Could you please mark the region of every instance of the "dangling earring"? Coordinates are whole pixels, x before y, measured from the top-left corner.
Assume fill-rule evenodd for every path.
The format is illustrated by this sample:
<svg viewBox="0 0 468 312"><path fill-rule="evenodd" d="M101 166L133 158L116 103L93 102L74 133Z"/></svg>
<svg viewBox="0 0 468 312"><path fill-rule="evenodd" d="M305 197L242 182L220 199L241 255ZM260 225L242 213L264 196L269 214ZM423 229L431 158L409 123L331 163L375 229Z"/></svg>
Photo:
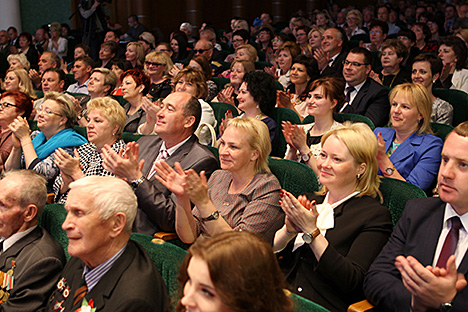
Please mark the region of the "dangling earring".
<svg viewBox="0 0 468 312"><path fill-rule="evenodd" d="M359 180L361 178L361 174L357 174L357 179Z"/></svg>

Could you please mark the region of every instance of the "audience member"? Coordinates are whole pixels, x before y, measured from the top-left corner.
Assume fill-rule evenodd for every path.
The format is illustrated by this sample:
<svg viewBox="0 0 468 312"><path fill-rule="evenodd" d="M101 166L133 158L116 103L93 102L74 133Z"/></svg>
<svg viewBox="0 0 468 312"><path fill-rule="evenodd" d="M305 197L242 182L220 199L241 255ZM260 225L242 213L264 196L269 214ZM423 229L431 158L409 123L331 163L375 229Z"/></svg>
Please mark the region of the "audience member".
<svg viewBox="0 0 468 312"><path fill-rule="evenodd" d="M131 63L133 69L134 68L143 69L143 68L145 56L143 45L137 42L131 42L127 44L125 55L127 61Z"/></svg>
<svg viewBox="0 0 468 312"><path fill-rule="evenodd" d="M378 139L379 148L377 156L379 167L379 174L411 183L429 192L436 178L441 159L440 154L443 143L441 139L432 134L431 125L430 127L432 102L429 94L426 88L419 84L406 83L397 86L390 93L389 97L391 105L390 114L391 127L377 128L374 131Z"/></svg>
<svg viewBox="0 0 468 312"><path fill-rule="evenodd" d="M144 72L139 69L130 69L121 75L122 89L123 98L128 102L124 106L127 117L126 123L124 128L124 132L136 133L139 126L145 123L146 119L146 113L142 107L143 101L151 101L145 96L148 94L150 85L150 79Z"/></svg>
<svg viewBox="0 0 468 312"><path fill-rule="evenodd" d="M172 90L171 82L171 78L169 75L169 70L173 67L173 63L170 57L166 53L162 52L156 52L154 51L146 55L145 60L145 66L144 66L146 74L150 77L151 83L148 93L154 100L166 97Z"/></svg>
<svg viewBox="0 0 468 312"><path fill-rule="evenodd" d="M0 259L1 263L0 269L4 279L10 281L2 287L3 294L1 308L5 311L36 311L44 307L60 276L61 271L66 261L64 253L60 244L52 238L46 230L38 226L38 221L44 209L47 199L46 181L43 176L28 170L8 171L0 181L0 187L2 191L0 195L2 206L0 213L3 225L0 231L2 242Z"/></svg>
<svg viewBox="0 0 468 312"><path fill-rule="evenodd" d="M386 242L392 231L392 223L389 210L375 199L381 196L379 189L380 180L376 175L378 167L376 158L377 150L377 142L368 126L362 123L356 123L329 131L322 138L322 150L317 162L319 173L319 179L323 187L320 195L312 194L300 195L297 200L290 192L281 190L281 206L286 215L284 226L276 232L273 248L280 258L280 264L294 292L319 304L332 311L345 311L349 305L364 298L362 289L365 273Z"/></svg>
<svg viewBox="0 0 468 312"><path fill-rule="evenodd" d="M416 57L413 64L412 77L412 82L421 84L426 88L430 96L432 103L431 122L445 123L451 125L453 118L453 107L447 102L435 96L432 91L434 82L438 80L443 67L441 59L431 53L423 53Z"/></svg>
<svg viewBox="0 0 468 312"><path fill-rule="evenodd" d="M468 123L464 122L456 127L447 137L442 152L443 159L438 172L439 197L415 199L408 202L399 221L388 242L370 268L364 283L364 290L368 299L382 311L427 311L445 309L455 312L465 311L468 304L468 290L465 277L467 273L466 233L467 223L467 178L463 165L468 147Z"/></svg>
<svg viewBox="0 0 468 312"><path fill-rule="evenodd" d="M184 171L177 162L174 169L164 162L156 164L157 179L177 196L175 224L176 231L180 239L186 243L193 243L200 235L204 237L214 236L227 231L246 231L259 234L270 243L276 230L281 226L284 216L278 204L280 185L277 179L270 171L267 160L271 150L268 129L264 123L255 118L235 118L228 121L220 140L219 149L221 170L215 171L208 181L203 171L199 176L194 170ZM191 201L195 206L192 210Z"/></svg>
<svg viewBox="0 0 468 312"><path fill-rule="evenodd" d="M322 40L321 49L315 51L314 57L317 61L319 69L321 73L321 77L329 76L342 77L343 70L343 66L342 61L346 58L345 43L345 36L339 29L331 28L324 31Z"/></svg>
<svg viewBox="0 0 468 312"><path fill-rule="evenodd" d="M62 28L60 24L60 23L55 22L51 24L50 29L50 37L48 45L48 51L52 52L56 54L63 59L67 56L68 46L68 40L62 37L61 36L62 32Z"/></svg>
<svg viewBox="0 0 468 312"><path fill-rule="evenodd" d="M438 55L443 63L443 68L439 79L441 82L444 88L456 89L468 92L468 70L464 68L466 63L467 55L467 48L464 42L459 37L453 36L449 36L441 40Z"/></svg>
<svg viewBox="0 0 468 312"><path fill-rule="evenodd" d="M72 70L74 78L77 82L72 84L68 87L67 92L72 93L76 93L85 94L89 95L88 89L88 85L91 72L94 66L94 62L90 57L86 56L82 56L77 58L74 63Z"/></svg>
<svg viewBox="0 0 468 312"><path fill-rule="evenodd" d="M69 238L68 252L72 257L66 264L57 287L49 299L46 311L55 311L58 305L66 311L86 310L111 311L123 310L128 311L155 311L159 312L168 311L169 307L167 289L155 265L142 246L130 239L131 229L137 210L137 200L128 184L121 180L114 177L89 176L70 183L70 192L65 205L67 216L62 226Z"/></svg>
<svg viewBox="0 0 468 312"><path fill-rule="evenodd" d="M216 159L207 148L198 143L194 131L198 126L201 115L201 108L197 99L186 92L176 92L167 96L160 104L155 130L157 136L144 136L135 143L130 142L125 153L125 158L115 152L107 145L103 150L102 156L104 160L103 167L117 176L125 178L131 183L138 200L138 214L133 227L133 231L152 235L159 230L175 232L175 211L176 207L175 196L155 178L154 163L164 159L170 166L179 161L183 170L193 169L198 172L204 170L207 177L218 167ZM144 159L143 167L138 164Z"/></svg>
<svg viewBox="0 0 468 312"><path fill-rule="evenodd" d="M371 53L366 49L358 47L352 49L348 54L343 64L343 75L346 82L345 95L345 104L339 112L359 114L367 117L373 122L375 126L385 126L388 121L390 108L388 98L388 89L378 83L373 79L368 76L371 71L372 57Z"/></svg>

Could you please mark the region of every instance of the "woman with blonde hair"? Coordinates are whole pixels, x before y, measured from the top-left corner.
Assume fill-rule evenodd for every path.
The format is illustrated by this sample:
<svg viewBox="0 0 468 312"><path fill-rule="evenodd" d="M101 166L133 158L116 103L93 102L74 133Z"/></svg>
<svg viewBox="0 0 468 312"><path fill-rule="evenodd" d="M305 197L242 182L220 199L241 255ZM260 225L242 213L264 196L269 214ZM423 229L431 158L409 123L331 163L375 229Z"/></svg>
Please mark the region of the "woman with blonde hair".
<svg viewBox="0 0 468 312"><path fill-rule="evenodd" d="M323 135L321 142L322 150L317 160L318 176L323 187L320 193L301 195L297 199L289 192L281 190L281 206L286 215L284 226L276 232L273 248L278 254L283 271L294 292L332 311L345 311L351 303L364 299L362 289L365 273L386 242L392 231L392 220L388 209L380 204L377 198L381 197L379 190L380 180L377 175L378 167L376 158L377 152L377 142L368 126L362 123L345 123L343 127L332 130Z"/></svg>
<svg viewBox="0 0 468 312"><path fill-rule="evenodd" d="M72 154L75 148L87 143L87 140L77 133L73 128L76 123L77 115L73 101L67 95L51 91L45 95L43 104L37 111L38 120L37 125L40 131L35 131L30 134L30 129L27 121L21 117L18 117L10 123L9 128L14 134L14 143L13 148L4 166L6 170L25 168L33 170L45 176L48 183L48 191L52 191L52 185L58 175L60 170L55 160L55 153L56 149L61 148L68 154Z"/></svg>
<svg viewBox="0 0 468 312"><path fill-rule="evenodd" d="M254 63L258 60L257 54L257 50L253 46L249 44L245 44L238 47L235 52L236 56L235 55L235 60L245 60L250 61Z"/></svg>
<svg viewBox="0 0 468 312"><path fill-rule="evenodd" d="M144 48L142 44L137 42L131 42L127 44L125 55L127 61L131 63L132 67L135 68L143 69L144 62L145 58Z"/></svg>
<svg viewBox="0 0 468 312"><path fill-rule="evenodd" d="M24 93L34 100L38 98L35 91L31 80L26 70L21 68L21 69L8 69L5 77L4 88L7 91L19 91Z"/></svg>
<svg viewBox="0 0 468 312"><path fill-rule="evenodd" d="M236 60L231 64L230 73L230 83L226 84L223 90L219 93L217 97L213 99L213 102L221 102L230 104L237 107L239 103L237 99L237 95L239 94L239 88L243 81L244 75L247 73L255 71L255 65L251 61L241 60Z"/></svg>
<svg viewBox="0 0 468 312"><path fill-rule="evenodd" d="M357 9L353 9L348 12L346 18L346 22L348 26L345 30L348 37L348 40L352 38L355 35L361 34L365 34L366 33L362 28L363 17L361 12Z"/></svg>
<svg viewBox="0 0 468 312"><path fill-rule="evenodd" d="M208 182L203 170L199 176L194 170L184 172L179 163L174 164L176 171L164 162L156 165L158 175L157 179L177 197L175 228L180 239L186 243L193 243L200 236L214 236L226 231L241 230L259 234L270 243L274 234L281 224L283 219L283 215L278 204L280 185L275 176L271 174L268 165L268 156L271 150L268 127L262 122L253 118L235 118L227 121L227 126L220 140L219 151L221 170L214 171ZM195 205L193 210L190 201Z"/></svg>
<svg viewBox="0 0 468 312"><path fill-rule="evenodd" d="M378 139L379 148L377 158L380 170L379 174L411 183L426 191L430 189L436 179L441 159L441 152L443 144L441 139L432 134L431 123L432 100L426 88L422 84L407 83L396 86L389 94L390 104L390 127L376 128L374 132Z"/></svg>
<svg viewBox="0 0 468 312"><path fill-rule="evenodd" d="M56 54L63 59L67 56L68 46L68 40L62 37L62 27L60 23L56 22L55 22L51 24L50 29L50 37L47 50Z"/></svg>
<svg viewBox="0 0 468 312"><path fill-rule="evenodd" d="M121 138L126 120L126 116L124 108L115 100L109 97L101 97L90 100L87 104L88 117L87 118L88 122L86 127L89 143L84 144L76 149L73 156L68 154L64 150L60 148L55 151L55 164L60 168L60 174L56 179L53 187L55 195L55 202L64 203L67 197L70 183L82 177L90 175L110 176L114 176L112 173L104 169L102 165L101 150L107 144L117 153L126 149L126 145Z"/></svg>
<svg viewBox="0 0 468 312"><path fill-rule="evenodd" d="M151 82L149 94L154 100L161 98L165 98L172 91L171 82L171 77L169 76L169 72L173 65L173 63L171 59L166 53L153 51L146 55L144 68L146 73L150 78Z"/></svg>
<svg viewBox="0 0 468 312"><path fill-rule="evenodd" d="M323 37L324 29L319 27L315 27L310 30L308 34L308 40L313 52L317 51L316 50L321 48L321 42Z"/></svg>
<svg viewBox="0 0 468 312"><path fill-rule="evenodd" d="M25 54L19 53L21 54L12 54L8 55L7 60L9 64L9 69L24 69L29 72L30 67L30 63L26 57Z"/></svg>
<svg viewBox="0 0 468 312"><path fill-rule="evenodd" d="M231 311L255 311L288 312L293 311L293 306L285 291L286 286L284 279L270 245L257 235L243 231L222 233L206 241L198 241L191 246L180 270L179 279L184 294L177 306L177 312L197 310L201 312L210 311L226 312ZM204 289L211 300L205 300L205 292L200 293L200 289Z"/></svg>

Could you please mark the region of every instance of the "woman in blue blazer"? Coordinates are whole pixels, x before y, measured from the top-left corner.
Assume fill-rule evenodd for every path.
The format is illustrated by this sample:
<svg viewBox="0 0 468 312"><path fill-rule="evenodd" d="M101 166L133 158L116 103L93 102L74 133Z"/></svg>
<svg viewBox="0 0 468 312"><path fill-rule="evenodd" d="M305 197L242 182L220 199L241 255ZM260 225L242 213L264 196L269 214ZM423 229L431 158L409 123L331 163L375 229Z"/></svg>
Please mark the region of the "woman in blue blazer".
<svg viewBox="0 0 468 312"><path fill-rule="evenodd" d="M443 143L441 139L433 135L430 127L432 106L430 95L424 87L418 84L407 83L396 86L389 95L391 105L390 116L390 128L376 128L374 132L378 139L379 148L377 156L379 167L379 174L411 183L426 191L431 188L436 178L440 164Z"/></svg>

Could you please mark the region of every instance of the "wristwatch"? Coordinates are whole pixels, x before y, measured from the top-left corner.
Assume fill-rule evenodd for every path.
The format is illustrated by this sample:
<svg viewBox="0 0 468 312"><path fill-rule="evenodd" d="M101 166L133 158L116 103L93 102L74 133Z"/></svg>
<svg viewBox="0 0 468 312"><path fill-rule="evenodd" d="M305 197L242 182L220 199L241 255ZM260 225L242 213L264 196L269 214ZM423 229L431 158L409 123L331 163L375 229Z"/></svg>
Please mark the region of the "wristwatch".
<svg viewBox="0 0 468 312"><path fill-rule="evenodd" d="M305 154L302 154L301 157L304 162L310 161L309 160L313 155L311 151L309 149L309 152Z"/></svg>
<svg viewBox="0 0 468 312"><path fill-rule="evenodd" d="M304 233L302 236L303 241L307 244L311 244L316 237L320 234L320 230L318 228L311 233Z"/></svg>
<svg viewBox="0 0 468 312"><path fill-rule="evenodd" d="M219 218L219 213L217 210L215 211L209 216L205 218L201 218L203 222L207 221L216 220Z"/></svg>
<svg viewBox="0 0 468 312"><path fill-rule="evenodd" d="M440 306L438 311L443 312L450 312L452 309L452 302L448 302L446 303L442 303L441 306Z"/></svg>
<svg viewBox="0 0 468 312"><path fill-rule="evenodd" d="M134 191L135 190L136 190L140 184L142 184L144 182L145 178L146 177L142 176L138 179L133 181L132 180L130 184Z"/></svg>
<svg viewBox="0 0 468 312"><path fill-rule="evenodd" d="M387 176L391 176L395 171L395 168L393 167L389 167L385 169L385 172Z"/></svg>

